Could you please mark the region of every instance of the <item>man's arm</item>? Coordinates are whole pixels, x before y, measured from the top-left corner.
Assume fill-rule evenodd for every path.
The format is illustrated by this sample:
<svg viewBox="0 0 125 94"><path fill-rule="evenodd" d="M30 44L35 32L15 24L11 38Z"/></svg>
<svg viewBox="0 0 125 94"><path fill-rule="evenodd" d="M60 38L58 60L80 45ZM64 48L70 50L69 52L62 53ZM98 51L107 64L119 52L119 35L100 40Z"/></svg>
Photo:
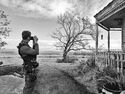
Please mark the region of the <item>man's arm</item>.
<svg viewBox="0 0 125 94"><path fill-rule="evenodd" d="M38 55L39 53L39 46L36 42L34 45L34 49L27 46L22 46L20 49L20 50L22 54L25 54L28 55L26 54L31 55Z"/></svg>
<svg viewBox="0 0 125 94"><path fill-rule="evenodd" d="M39 47L38 43L36 43L33 45L33 49L37 51L37 56L39 53Z"/></svg>
<svg viewBox="0 0 125 94"><path fill-rule="evenodd" d="M37 42L38 42L38 40L37 36L34 36L33 39L33 49L37 50L38 55L39 53L39 46Z"/></svg>

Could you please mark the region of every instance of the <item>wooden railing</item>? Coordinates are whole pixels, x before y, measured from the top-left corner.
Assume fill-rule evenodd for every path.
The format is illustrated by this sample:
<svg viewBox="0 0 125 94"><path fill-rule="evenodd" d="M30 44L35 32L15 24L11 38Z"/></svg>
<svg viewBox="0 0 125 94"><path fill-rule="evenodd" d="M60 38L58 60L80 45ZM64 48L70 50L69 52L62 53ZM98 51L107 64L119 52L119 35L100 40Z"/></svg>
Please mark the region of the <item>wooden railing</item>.
<svg viewBox="0 0 125 94"><path fill-rule="evenodd" d="M105 64L105 66L111 66L115 68L116 68L117 72L122 73L124 73L125 75L124 69L125 71L124 67L125 69L125 53L124 53L121 51L109 51L111 52L106 51L104 52L98 52L97 57L98 61L100 58L100 60L104 60Z"/></svg>

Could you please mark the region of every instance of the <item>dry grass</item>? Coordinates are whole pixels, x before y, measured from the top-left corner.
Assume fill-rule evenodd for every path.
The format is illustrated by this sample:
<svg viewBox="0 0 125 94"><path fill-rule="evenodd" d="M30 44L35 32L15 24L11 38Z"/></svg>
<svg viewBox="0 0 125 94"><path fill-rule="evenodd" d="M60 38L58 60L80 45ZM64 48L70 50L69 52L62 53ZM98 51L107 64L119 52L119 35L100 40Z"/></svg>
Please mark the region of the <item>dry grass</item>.
<svg viewBox="0 0 125 94"><path fill-rule="evenodd" d="M95 75L95 72L94 71L95 71L94 68L92 70L91 67L85 64L86 62L83 59L80 62L79 61L77 63L71 64L70 63L55 63L57 59L57 58L60 58L60 55L58 54L57 56L56 54L53 55L49 53L49 54L42 55L38 57L38 59L37 59L40 64L41 67L43 64L46 64L50 66L52 66L61 70L64 70L70 74L73 74L74 77L78 82L80 82L81 84L84 84L90 92L96 92L96 87L95 86L96 86L96 83L95 84L94 75ZM0 94L2 94L1 92L4 92L5 89L7 89L8 92L6 92L6 94L10 94L10 92L18 91L17 89L19 89L19 91L22 90L23 85L21 83L24 83L24 80L21 79L18 79L11 76L9 77L9 79L8 79L8 76L6 76L4 77L5 79L2 78L1 76L0 79L1 82L0 83L2 83L2 84L0 84L0 86L1 88L0 91L1 91ZM13 55L11 56L12 53L7 56L8 53L6 54L4 53L3 57L0 57L0 61L3 61L4 64L6 65L6 64L22 64L23 62L22 59L18 55ZM4 84L3 82L7 81L8 82L8 84ZM20 94L20 93L15 93L15 94ZM2 88L3 85L4 84L4 87ZM12 81L8 80L11 79ZM10 86L13 85L14 87ZM1 91L1 89L4 91ZM13 81L14 79L15 81ZM17 86L17 84L19 85ZM95 88L93 88L94 86ZM10 85L10 84L12 84ZM11 89L11 88L13 88ZM96 94L97 94L97 93Z"/></svg>

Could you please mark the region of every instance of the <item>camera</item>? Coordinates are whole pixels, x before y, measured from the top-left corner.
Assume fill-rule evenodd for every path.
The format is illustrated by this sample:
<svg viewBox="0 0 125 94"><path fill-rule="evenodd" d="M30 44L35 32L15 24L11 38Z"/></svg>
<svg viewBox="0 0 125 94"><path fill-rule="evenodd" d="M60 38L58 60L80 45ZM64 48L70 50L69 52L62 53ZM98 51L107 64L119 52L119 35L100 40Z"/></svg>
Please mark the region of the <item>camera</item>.
<svg viewBox="0 0 125 94"><path fill-rule="evenodd" d="M30 38L30 40L33 40L34 39L32 35Z"/></svg>

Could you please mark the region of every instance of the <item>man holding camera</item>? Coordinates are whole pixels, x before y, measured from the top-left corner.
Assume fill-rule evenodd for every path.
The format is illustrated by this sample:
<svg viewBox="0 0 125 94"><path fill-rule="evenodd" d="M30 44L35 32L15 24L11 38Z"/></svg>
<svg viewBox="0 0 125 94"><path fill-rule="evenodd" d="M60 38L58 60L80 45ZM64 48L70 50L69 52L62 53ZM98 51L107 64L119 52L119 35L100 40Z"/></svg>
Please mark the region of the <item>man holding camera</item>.
<svg viewBox="0 0 125 94"><path fill-rule="evenodd" d="M23 66L24 71L25 75L25 86L23 90L23 94L32 94L32 92L35 82L37 75L36 77L36 72L35 70L37 66L38 68L38 62L37 64L36 58L39 53L39 46L37 42L38 42L38 38L36 36L32 37L31 34L31 32L29 31L23 31L22 34L22 40L19 44L18 49L19 54L23 60L24 61ZM30 47L28 43L32 40L33 42L33 47Z"/></svg>

